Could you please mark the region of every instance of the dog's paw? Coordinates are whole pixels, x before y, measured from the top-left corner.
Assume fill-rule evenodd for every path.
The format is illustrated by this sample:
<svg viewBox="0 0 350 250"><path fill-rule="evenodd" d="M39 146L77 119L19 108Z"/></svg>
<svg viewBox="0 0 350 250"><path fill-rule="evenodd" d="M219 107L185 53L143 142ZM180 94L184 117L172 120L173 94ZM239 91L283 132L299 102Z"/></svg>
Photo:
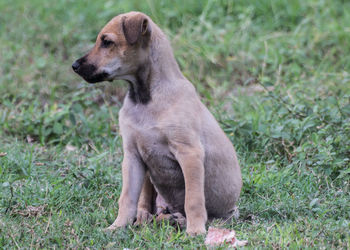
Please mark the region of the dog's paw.
<svg viewBox="0 0 350 250"><path fill-rule="evenodd" d="M191 226L187 226L186 233L190 235L191 236L204 235L206 232L205 225L195 225Z"/></svg>
<svg viewBox="0 0 350 250"><path fill-rule="evenodd" d="M106 232L112 232L122 228L125 228L128 224L132 224L133 220L133 218L127 218L119 216L118 216L116 220L115 220L113 224L103 230Z"/></svg>
<svg viewBox="0 0 350 250"><path fill-rule="evenodd" d="M186 227L186 217L184 217L181 213L177 212L178 213L173 213L172 216L172 218L179 227L183 229Z"/></svg>
<svg viewBox="0 0 350 250"><path fill-rule="evenodd" d="M170 226L171 225L178 226L183 229L184 228L186 227L186 219L181 213L177 212L175 213L161 213L156 217L156 221L159 223L163 221L169 221Z"/></svg>
<svg viewBox="0 0 350 250"><path fill-rule="evenodd" d="M103 229L104 232L112 232L117 230L119 228L113 224L108 227Z"/></svg>
<svg viewBox="0 0 350 250"><path fill-rule="evenodd" d="M127 224L128 223L122 223L114 222L113 224L103 230L105 232L111 232L121 229L126 228Z"/></svg>
<svg viewBox="0 0 350 250"><path fill-rule="evenodd" d="M172 217L173 216L169 213L161 213L159 214L158 214L156 218L156 222L161 223L159 222L166 221L170 221Z"/></svg>
<svg viewBox="0 0 350 250"><path fill-rule="evenodd" d="M139 209L137 213L137 218L134 224L135 225L139 225L143 224L147 223L146 224L151 222L153 218L153 215L148 211L144 209Z"/></svg>

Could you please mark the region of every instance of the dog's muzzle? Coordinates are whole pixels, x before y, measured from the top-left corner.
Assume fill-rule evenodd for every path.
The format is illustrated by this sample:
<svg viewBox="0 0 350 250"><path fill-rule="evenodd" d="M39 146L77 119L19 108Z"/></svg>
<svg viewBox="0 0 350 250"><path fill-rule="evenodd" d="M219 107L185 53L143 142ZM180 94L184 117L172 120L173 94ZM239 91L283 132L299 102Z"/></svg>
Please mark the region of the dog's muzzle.
<svg viewBox="0 0 350 250"><path fill-rule="evenodd" d="M72 65L72 70L83 78L88 82L91 83L95 83L107 80L109 76L109 74L105 72L102 72L96 73L96 66L92 64L87 63L86 61L86 57L82 57L74 62Z"/></svg>

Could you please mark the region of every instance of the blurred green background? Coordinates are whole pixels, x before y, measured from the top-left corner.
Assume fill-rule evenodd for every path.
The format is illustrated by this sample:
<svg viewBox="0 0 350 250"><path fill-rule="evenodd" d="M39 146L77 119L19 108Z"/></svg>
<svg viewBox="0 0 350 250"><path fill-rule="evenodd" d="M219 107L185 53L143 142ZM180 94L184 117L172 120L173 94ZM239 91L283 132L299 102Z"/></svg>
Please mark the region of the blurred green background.
<svg viewBox="0 0 350 250"><path fill-rule="evenodd" d="M334 248L349 248L350 113L350 2L345 0L282 0L154 1L88 1L0 0L0 248L122 248L197 248L203 246L203 237L191 238L165 223L133 227L111 234L100 231L115 219L121 186L120 163L122 159L121 142L118 131L118 113L128 85L122 81L89 85L71 71L71 63L91 49L100 29L115 15L132 10L142 11L150 16L165 32L171 41L176 58L185 76L194 84L202 98L236 147L241 165L244 181L240 205L241 217L224 225L214 221L212 225L235 229L239 239L247 239L251 247L283 248L287 247Z"/></svg>

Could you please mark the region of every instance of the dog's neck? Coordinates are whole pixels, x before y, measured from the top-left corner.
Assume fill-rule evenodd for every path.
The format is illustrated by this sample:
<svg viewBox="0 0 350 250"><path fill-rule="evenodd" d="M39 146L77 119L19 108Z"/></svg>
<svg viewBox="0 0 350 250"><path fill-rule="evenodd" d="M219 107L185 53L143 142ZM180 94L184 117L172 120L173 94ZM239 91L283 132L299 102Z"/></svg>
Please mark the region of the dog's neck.
<svg viewBox="0 0 350 250"><path fill-rule="evenodd" d="M128 96L134 104L147 104L152 100L153 96L157 94L157 90L163 89L164 90L169 90L169 85L173 85L176 84L177 80L184 78L175 59L170 43L161 30L155 25L152 31L153 33L151 40L150 55L148 60L144 64L140 66L135 74L126 79L130 84ZM168 91L162 91L163 94Z"/></svg>
<svg viewBox="0 0 350 250"><path fill-rule="evenodd" d="M128 96L132 101L132 102L136 104L140 103L143 104L147 104L151 99L151 85L150 87L151 79L151 70L150 66L146 64L147 65L144 65L140 66L135 75L126 80L129 82L129 89Z"/></svg>

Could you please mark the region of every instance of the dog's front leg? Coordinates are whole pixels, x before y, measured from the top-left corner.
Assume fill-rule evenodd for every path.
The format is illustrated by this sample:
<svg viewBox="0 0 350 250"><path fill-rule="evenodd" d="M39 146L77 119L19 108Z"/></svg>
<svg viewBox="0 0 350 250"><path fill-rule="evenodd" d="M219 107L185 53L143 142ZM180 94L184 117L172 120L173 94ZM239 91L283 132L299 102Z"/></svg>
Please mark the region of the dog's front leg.
<svg viewBox="0 0 350 250"><path fill-rule="evenodd" d="M185 210L187 222L186 231L188 234L193 235L203 234L206 232L205 225L207 218L207 214L205 206L204 181L205 177L204 168L204 157L203 151L200 146L177 145L174 151L175 156L179 163L181 167L184 176L185 184Z"/></svg>
<svg viewBox="0 0 350 250"><path fill-rule="evenodd" d="M143 164L140 158L136 155L125 151L122 166L122 182L123 182L121 195L119 199L119 209L117 218L114 222L107 230L114 230L119 227L124 227L129 224L133 222L136 216L137 210L137 206L143 183L145 175L145 169Z"/></svg>

